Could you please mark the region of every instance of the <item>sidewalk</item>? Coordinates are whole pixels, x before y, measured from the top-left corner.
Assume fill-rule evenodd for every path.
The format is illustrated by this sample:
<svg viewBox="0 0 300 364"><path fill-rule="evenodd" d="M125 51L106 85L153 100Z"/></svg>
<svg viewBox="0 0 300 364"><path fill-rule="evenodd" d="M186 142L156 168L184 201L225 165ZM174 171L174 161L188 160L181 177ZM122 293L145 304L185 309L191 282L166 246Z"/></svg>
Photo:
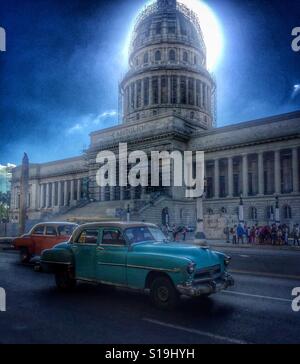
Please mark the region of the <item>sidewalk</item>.
<svg viewBox="0 0 300 364"><path fill-rule="evenodd" d="M249 244L246 243L242 244L236 244L228 243L227 244L225 240L211 240L207 239L207 243L210 247L214 247L233 248L245 248L260 249L281 250L293 250L300 251L300 246L286 245L269 245ZM191 241L186 241L193 243L192 239Z"/></svg>

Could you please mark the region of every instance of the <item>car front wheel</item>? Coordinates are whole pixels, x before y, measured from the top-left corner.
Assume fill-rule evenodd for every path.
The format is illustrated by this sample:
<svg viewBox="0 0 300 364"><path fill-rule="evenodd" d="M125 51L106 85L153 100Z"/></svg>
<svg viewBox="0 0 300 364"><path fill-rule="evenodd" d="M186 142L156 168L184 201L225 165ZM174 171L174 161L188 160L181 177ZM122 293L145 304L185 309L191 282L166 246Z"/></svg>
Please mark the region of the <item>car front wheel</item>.
<svg viewBox="0 0 300 364"><path fill-rule="evenodd" d="M156 307L163 309L171 309L177 306L179 302L180 296L178 292L169 278L165 277L158 277L152 282L150 290L150 294L151 300Z"/></svg>
<svg viewBox="0 0 300 364"><path fill-rule="evenodd" d="M75 287L76 285L76 280L73 278L72 278L70 273L68 272L60 272L55 274L55 280L57 288L64 291L69 290Z"/></svg>

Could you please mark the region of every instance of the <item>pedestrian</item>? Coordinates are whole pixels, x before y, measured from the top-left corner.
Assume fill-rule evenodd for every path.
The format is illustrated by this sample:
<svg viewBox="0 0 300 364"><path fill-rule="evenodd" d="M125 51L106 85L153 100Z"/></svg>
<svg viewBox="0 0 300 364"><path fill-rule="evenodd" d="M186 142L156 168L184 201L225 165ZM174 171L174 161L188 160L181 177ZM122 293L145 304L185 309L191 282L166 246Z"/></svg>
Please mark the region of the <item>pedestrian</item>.
<svg viewBox="0 0 300 364"><path fill-rule="evenodd" d="M237 227L235 224L234 227L232 229L232 242L233 244L237 244Z"/></svg>
<svg viewBox="0 0 300 364"><path fill-rule="evenodd" d="M278 239L278 235L277 228L275 224L273 224L271 228L271 243L272 245L276 245Z"/></svg>
<svg viewBox="0 0 300 364"><path fill-rule="evenodd" d="M240 240L243 245L243 237L245 233L244 229L241 224L239 224L236 231L237 231L237 242L239 245Z"/></svg>
<svg viewBox="0 0 300 364"><path fill-rule="evenodd" d="M182 230L182 238L184 242L186 239L187 229L185 225Z"/></svg>
<svg viewBox="0 0 300 364"><path fill-rule="evenodd" d="M226 243L230 243L230 239L229 234L230 236L230 230L228 226L227 225L224 229L224 233L226 237Z"/></svg>
<svg viewBox="0 0 300 364"><path fill-rule="evenodd" d="M249 240L250 244L254 244L255 242L256 234L256 230L254 226L253 225L250 231L250 233Z"/></svg>
<svg viewBox="0 0 300 364"><path fill-rule="evenodd" d="M298 223L294 225L293 234L293 244L296 245L296 244L300 245L299 241L300 233L299 229L299 225Z"/></svg>

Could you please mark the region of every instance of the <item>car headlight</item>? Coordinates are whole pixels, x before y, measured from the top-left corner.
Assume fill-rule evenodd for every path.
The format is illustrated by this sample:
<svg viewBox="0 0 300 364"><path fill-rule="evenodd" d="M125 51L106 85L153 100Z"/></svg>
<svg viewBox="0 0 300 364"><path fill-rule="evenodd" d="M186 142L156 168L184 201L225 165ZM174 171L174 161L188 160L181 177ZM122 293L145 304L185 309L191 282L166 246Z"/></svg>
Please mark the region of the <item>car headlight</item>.
<svg viewBox="0 0 300 364"><path fill-rule="evenodd" d="M227 266L228 266L231 260L231 257L229 256L225 256L224 259L224 265Z"/></svg>
<svg viewBox="0 0 300 364"><path fill-rule="evenodd" d="M188 274L192 274L194 273L196 268L196 264L193 262L192 262L188 264L187 269Z"/></svg>

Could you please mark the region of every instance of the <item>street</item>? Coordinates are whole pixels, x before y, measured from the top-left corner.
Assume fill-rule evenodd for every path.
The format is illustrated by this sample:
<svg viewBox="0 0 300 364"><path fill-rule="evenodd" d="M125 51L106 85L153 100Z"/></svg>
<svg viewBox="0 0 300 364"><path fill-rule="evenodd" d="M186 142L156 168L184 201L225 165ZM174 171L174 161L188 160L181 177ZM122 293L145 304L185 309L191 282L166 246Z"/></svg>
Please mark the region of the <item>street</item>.
<svg viewBox="0 0 300 364"><path fill-rule="evenodd" d="M163 344L176 343L180 344L221 343L229 344L258 343L300 343L300 312L293 312L291 307L292 299L291 292L294 287L300 286L300 251L279 251L235 248L221 249L232 256L231 270L236 282L235 286L227 291L216 294L206 299L193 299L183 298L180 306L174 311L161 311L152 306L147 295L132 291L79 283L74 292L62 293L56 290L53 276L33 271L32 267L19 265L17 253L0 251L0 286L6 290L7 300L7 312L0 312L0 344L13 343L96 343L115 344L136 343Z"/></svg>

